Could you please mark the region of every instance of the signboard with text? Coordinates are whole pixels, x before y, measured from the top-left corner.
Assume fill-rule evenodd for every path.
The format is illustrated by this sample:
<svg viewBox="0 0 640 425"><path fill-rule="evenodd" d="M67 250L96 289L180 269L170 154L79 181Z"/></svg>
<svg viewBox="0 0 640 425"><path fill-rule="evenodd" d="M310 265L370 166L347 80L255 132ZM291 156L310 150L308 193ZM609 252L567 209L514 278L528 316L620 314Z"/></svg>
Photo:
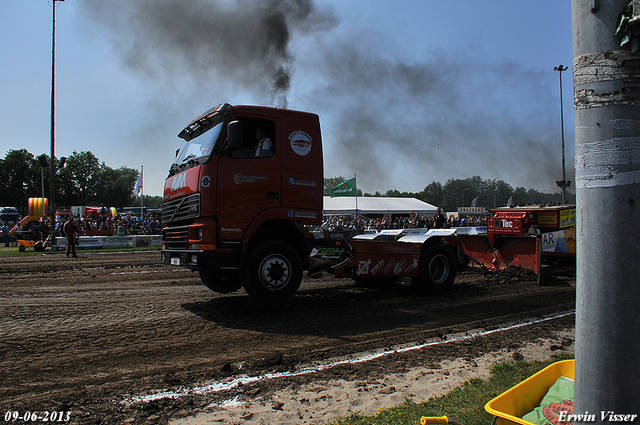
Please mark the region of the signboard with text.
<svg viewBox="0 0 640 425"><path fill-rule="evenodd" d="M483 207L458 207L458 214L480 215L482 215L486 214L486 209Z"/></svg>

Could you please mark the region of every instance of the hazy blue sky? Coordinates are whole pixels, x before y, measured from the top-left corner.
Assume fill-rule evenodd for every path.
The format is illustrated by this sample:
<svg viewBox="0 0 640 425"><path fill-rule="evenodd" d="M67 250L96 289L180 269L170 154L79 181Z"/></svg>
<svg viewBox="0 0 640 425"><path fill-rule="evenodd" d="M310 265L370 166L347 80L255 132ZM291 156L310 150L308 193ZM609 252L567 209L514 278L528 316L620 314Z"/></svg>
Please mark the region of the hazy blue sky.
<svg viewBox="0 0 640 425"><path fill-rule="evenodd" d="M321 116L325 154L325 177L358 175L358 187L366 192L421 191L429 182L480 175L483 179L502 179L514 185L556 191L555 180L561 179L561 163L559 77L552 67L562 64L570 68L563 73L566 151L569 180L573 180L574 134L571 69L572 55L570 0L485 0L359 1L330 0L304 1L158 0L69 0L56 3L56 157L89 150L112 168L144 166L144 193L161 196L164 178L181 140L176 136L187 123L208 108L222 102L275 105L315 112ZM26 148L35 155L50 152L51 41L52 0L1 0L0 5L0 52L3 59L0 71L0 156L10 149Z"/></svg>

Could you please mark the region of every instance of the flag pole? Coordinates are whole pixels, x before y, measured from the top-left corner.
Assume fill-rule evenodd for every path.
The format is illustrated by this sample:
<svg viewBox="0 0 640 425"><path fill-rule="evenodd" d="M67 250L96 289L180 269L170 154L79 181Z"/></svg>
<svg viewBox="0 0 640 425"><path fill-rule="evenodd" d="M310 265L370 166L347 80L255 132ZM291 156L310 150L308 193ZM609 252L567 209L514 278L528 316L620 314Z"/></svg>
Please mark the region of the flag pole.
<svg viewBox="0 0 640 425"><path fill-rule="evenodd" d="M143 206L144 188L143 169L143 165L141 165L141 176L140 174L141 180L141 219L144 219Z"/></svg>
<svg viewBox="0 0 640 425"><path fill-rule="evenodd" d="M355 195L355 200L356 218L358 215L358 204L357 187L357 182L356 175L354 172L354 177Z"/></svg>

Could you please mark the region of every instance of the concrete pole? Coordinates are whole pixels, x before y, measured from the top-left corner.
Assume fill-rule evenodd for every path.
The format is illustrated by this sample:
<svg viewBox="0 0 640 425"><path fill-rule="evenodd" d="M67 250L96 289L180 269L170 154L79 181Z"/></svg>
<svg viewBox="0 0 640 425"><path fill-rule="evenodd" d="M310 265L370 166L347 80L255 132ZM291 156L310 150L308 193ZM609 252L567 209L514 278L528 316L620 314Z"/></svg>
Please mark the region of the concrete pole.
<svg viewBox="0 0 640 425"><path fill-rule="evenodd" d="M574 99L576 130L577 258L576 370L575 395L575 413L595 415L577 423L609 423L611 419L606 412L640 414L640 254L640 83L640 52L633 54L614 37L620 14L630 0L572 0L574 63Z"/></svg>

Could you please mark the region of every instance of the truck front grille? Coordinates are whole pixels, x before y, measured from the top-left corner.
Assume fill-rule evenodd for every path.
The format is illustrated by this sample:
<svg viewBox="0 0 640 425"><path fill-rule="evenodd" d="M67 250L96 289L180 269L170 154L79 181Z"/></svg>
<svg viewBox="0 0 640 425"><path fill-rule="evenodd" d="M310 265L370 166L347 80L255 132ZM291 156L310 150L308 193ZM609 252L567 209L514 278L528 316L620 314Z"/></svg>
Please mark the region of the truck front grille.
<svg viewBox="0 0 640 425"><path fill-rule="evenodd" d="M162 219L165 224L182 221L182 220L196 218L200 216L200 193L196 193L185 197L173 200L164 202L163 207Z"/></svg>
<svg viewBox="0 0 640 425"><path fill-rule="evenodd" d="M171 250L176 249L188 249L188 234L189 226L178 226L174 227L166 227L164 230L164 235L165 249Z"/></svg>

